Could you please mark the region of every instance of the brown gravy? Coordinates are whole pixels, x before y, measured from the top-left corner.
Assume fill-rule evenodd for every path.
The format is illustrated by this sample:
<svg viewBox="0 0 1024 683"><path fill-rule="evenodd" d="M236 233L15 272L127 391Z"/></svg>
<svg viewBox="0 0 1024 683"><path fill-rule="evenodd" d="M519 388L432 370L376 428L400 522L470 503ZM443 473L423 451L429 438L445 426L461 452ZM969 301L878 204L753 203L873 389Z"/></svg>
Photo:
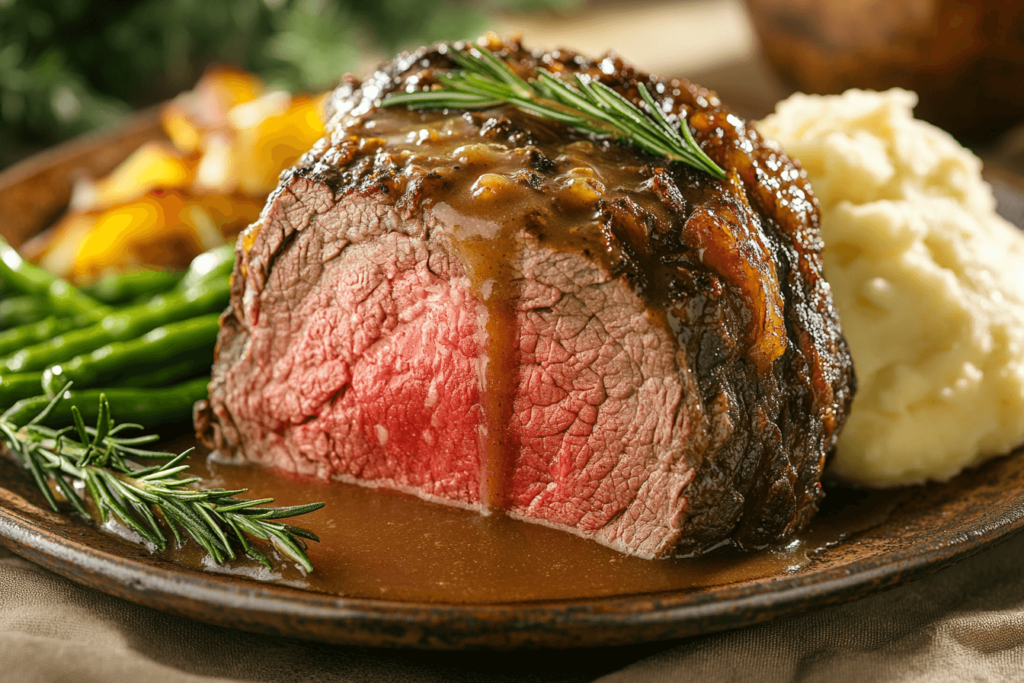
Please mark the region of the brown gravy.
<svg viewBox="0 0 1024 683"><path fill-rule="evenodd" d="M405 494L347 484L295 479L254 466L227 465L211 459L203 466L197 455L196 476L203 476L205 485L250 489L252 496L274 497L280 505L325 501L325 509L291 521L318 533L322 543L311 543L308 552L316 569L308 575L278 556L273 573L246 558L221 567L209 564L193 542L166 552L168 559L193 568L223 572L334 595L413 602L480 603L573 599L678 591L800 572L816 553L849 536L882 523L906 493L901 491L864 491L831 486L822 509L809 528L784 547L752 553L724 547L697 558L645 560L623 555L589 540L498 514L485 516L473 511L430 503Z"/></svg>
<svg viewBox="0 0 1024 683"><path fill-rule="evenodd" d="M453 248L459 252L473 293L486 310L481 402L484 420L481 441L480 504L484 510L500 511L512 507L512 478L520 448L515 430L510 428L519 376L517 303L522 295L521 253L525 233L557 250L587 253L611 272L620 272L628 259L618 252L625 249L609 230L626 230L625 242L643 242L646 247L631 249L631 259L641 266L630 280L651 306L652 317L668 329L673 299L670 293L679 265L689 262L677 237L682 216L673 214L651 189L653 176L674 174L680 206L701 206L717 189L717 180L675 165L671 173L629 147L591 140L561 126L548 124L508 108L456 115L433 111L410 111L400 108L377 110L347 127L349 154L385 156L402 172L393 177L389 195L400 196L399 205L419 205L447 225ZM658 248L649 245L652 229Z"/></svg>
<svg viewBox="0 0 1024 683"><path fill-rule="evenodd" d="M663 325L673 343L664 374L674 380L673 359L685 386L684 399L665 420L688 431L668 448L652 450L672 487L628 473L587 472L588 482L623 482L668 492L664 506L624 487L583 525L584 507L550 452L541 448L540 484L569 490L565 515L547 507L537 515L601 535L617 516L624 528L634 521L629 506L655 508L657 533L633 535L645 554L660 554L678 546L700 550L729 536L760 548L814 512L824 445L831 442L837 407L846 407L849 365L824 288L817 288L816 211L799 170L766 146L710 94L686 83L653 80L609 58L598 64L554 54L546 63L605 80L635 100L644 80L675 113L687 113L694 129L731 173L725 181L609 141L598 141L506 108L462 113L380 108L373 100L387 89L435 77L429 57L377 76L358 95L341 90L333 103L341 111L329 139L319 144L290 176L332 188L336 199L354 194L388 206L396 225L415 217L415 233L457 250L472 291L485 306L484 362L479 372L483 430L456 435L464 441L481 437L479 489L458 499L463 504L533 516L531 491L513 492L510 472L524 472L522 442L530 437L512 403L521 393L516 307L530 274L518 272L523 253L576 252L630 285L643 304L643 314ZM724 549L696 568L631 560L561 533L519 524L499 515L481 518L387 494L307 483L298 490L330 501L338 537L325 539L341 558L328 574L353 573L353 584L319 584L316 575L301 583L317 590L366 596L398 591L406 599L491 600L496 585L517 599L650 592L774 573L807 561L801 544L759 556L756 570L745 555L737 574ZM224 451L288 467L327 476L363 477L337 432L313 423L326 404L279 418L279 429L262 420L273 410L244 399L274 385L264 374L280 357L247 352L218 361L217 377L230 365L231 378L204 414L231 416L206 440ZM221 348L242 349L225 336L249 337L253 348L260 348L258 324L239 313L250 294L290 312L296 302L249 275L244 290L238 287ZM324 438L315 455L286 452L300 425ZM284 246L260 243L252 260L268 273ZM387 445L387 429L374 452L400 463L414 453ZM591 566L623 564L635 569L583 581ZM431 470L425 484L377 479L406 489L435 484ZM259 222L242 238L245 246L263 230ZM385 580L376 564L398 563ZM299 232L288 220L283 244ZM405 571L418 587L404 594ZM522 66L537 61L516 48ZM607 543L634 543L608 533ZM636 469L651 472L653 455ZM783 301L779 277L790 290ZM302 391L288 386L289 401ZM216 473L229 480L245 473Z"/></svg>

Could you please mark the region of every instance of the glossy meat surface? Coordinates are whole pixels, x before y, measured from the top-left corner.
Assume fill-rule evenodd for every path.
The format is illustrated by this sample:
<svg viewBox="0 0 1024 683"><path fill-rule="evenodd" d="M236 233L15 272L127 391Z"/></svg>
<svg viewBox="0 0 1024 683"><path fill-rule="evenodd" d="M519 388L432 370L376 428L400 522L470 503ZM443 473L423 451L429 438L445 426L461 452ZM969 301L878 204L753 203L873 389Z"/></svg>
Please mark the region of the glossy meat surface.
<svg viewBox="0 0 1024 683"><path fill-rule="evenodd" d="M614 143L597 141L504 107L478 112L413 112L376 106L387 91L428 87L451 62L435 47L404 55L363 83L348 79L332 98L331 134L285 175L260 219L241 239L231 307L224 316L208 406L199 411L197 427L220 450L294 472L407 491L431 499L484 510L501 510L645 557L701 551L725 541L756 547L780 540L807 522L817 508L821 470L845 416L853 386L852 367L821 270L817 207L802 171L707 92L684 81L665 81L634 71L612 56L595 62L570 53L532 54L513 43L488 45L527 78L535 68L589 74L638 102L636 82L644 81L671 112L686 111L698 142L730 174L724 181Z"/></svg>

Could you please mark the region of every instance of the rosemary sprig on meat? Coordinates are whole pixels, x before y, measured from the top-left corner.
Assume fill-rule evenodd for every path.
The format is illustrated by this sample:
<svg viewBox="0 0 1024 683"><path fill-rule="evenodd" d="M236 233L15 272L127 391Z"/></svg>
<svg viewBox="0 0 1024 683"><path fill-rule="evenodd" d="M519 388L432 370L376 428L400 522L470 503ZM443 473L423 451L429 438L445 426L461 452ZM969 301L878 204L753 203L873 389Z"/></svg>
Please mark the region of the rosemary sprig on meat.
<svg viewBox="0 0 1024 683"><path fill-rule="evenodd" d="M178 454L147 450L144 446L160 439L156 435L126 436L129 431L142 429L141 424L115 424L106 395L99 394L96 427L87 427L77 405L70 406L71 425L57 430L45 425L61 401L71 395L66 386L23 426L14 416L24 412L12 410L0 417L0 437L25 470L30 473L52 510L61 512L50 482L75 511L90 520L95 518L83 499L83 494L92 499L101 524L113 516L160 551L168 547L166 528L180 545L184 534L200 545L217 564L236 559L240 552L272 569L269 558L254 545L253 538L268 542L307 571L313 570L302 539L319 540L313 532L277 521L321 509L323 502L289 507L264 507L274 499L240 499L247 489L197 488L200 478L183 476L190 466L184 463L193 449ZM160 463L155 465L141 464L140 460ZM83 485L76 491L75 483Z"/></svg>
<svg viewBox="0 0 1024 683"><path fill-rule="evenodd" d="M411 109L480 109L503 105L511 105L534 116L560 122L576 130L597 136L606 137L634 146L654 155L681 162L721 179L726 174L696 143L684 117L680 116L677 124L671 120L642 82L637 86L648 112L644 111L614 90L596 80L574 75L575 85L567 83L548 71L539 68L531 81L524 80L506 63L485 49L470 48L465 53L448 44L446 53L461 69L436 75L441 85L428 90L393 93L384 98L382 106L404 105Z"/></svg>

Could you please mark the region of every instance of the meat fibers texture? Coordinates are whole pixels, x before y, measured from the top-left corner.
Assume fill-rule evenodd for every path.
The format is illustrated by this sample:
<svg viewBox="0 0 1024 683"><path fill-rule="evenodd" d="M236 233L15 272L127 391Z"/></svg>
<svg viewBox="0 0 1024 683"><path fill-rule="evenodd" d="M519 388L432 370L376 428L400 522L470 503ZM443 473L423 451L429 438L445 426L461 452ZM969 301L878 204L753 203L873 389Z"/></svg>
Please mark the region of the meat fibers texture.
<svg viewBox="0 0 1024 683"><path fill-rule="evenodd" d="M197 431L220 453L306 476L398 490L435 501L552 526L643 558L699 553L727 542L743 547L762 547L783 540L808 522L821 499L820 476L846 415L854 385L851 361L821 268L819 212L803 171L704 88L642 74L611 54L597 61L565 51L537 53L491 38L476 45L436 46L401 55L363 82L348 76L330 99L328 136L281 178L260 219L239 238L230 306L223 317L208 401L196 405ZM728 173L724 180L612 141L595 139L504 106L480 111L417 111L380 105L386 93L428 88L456 65L446 56L451 49L489 49L527 79L542 68L564 79L575 74L600 81L639 105L638 83L645 83L673 120L684 114L700 146Z"/></svg>

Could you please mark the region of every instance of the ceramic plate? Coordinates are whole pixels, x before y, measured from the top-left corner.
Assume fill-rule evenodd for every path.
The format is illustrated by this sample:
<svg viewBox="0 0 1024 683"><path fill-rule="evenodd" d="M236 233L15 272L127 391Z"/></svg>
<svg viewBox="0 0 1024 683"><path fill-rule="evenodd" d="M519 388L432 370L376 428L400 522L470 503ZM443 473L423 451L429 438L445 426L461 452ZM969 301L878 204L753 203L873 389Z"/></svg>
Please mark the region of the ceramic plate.
<svg viewBox="0 0 1024 683"><path fill-rule="evenodd" d="M80 521L48 511L28 478L12 461L0 460L0 542L17 553L81 584L157 609L227 627L338 643L446 649L478 647L509 648L528 646L563 647L628 644L697 635L742 626L863 597L931 573L1013 536L1024 526L1024 452L993 460L946 483L907 490L875 524L811 555L806 563L768 576L670 592L531 602L495 601L484 604L425 603L338 597L181 567ZM16 245L42 228L66 205L75 173L105 174L142 141L160 135L154 116L145 114L117 132L94 136L56 149L0 174L0 231ZM1019 225L1024 224L1024 183L1012 175L991 173L1002 213ZM826 502L823 515L837 512Z"/></svg>

